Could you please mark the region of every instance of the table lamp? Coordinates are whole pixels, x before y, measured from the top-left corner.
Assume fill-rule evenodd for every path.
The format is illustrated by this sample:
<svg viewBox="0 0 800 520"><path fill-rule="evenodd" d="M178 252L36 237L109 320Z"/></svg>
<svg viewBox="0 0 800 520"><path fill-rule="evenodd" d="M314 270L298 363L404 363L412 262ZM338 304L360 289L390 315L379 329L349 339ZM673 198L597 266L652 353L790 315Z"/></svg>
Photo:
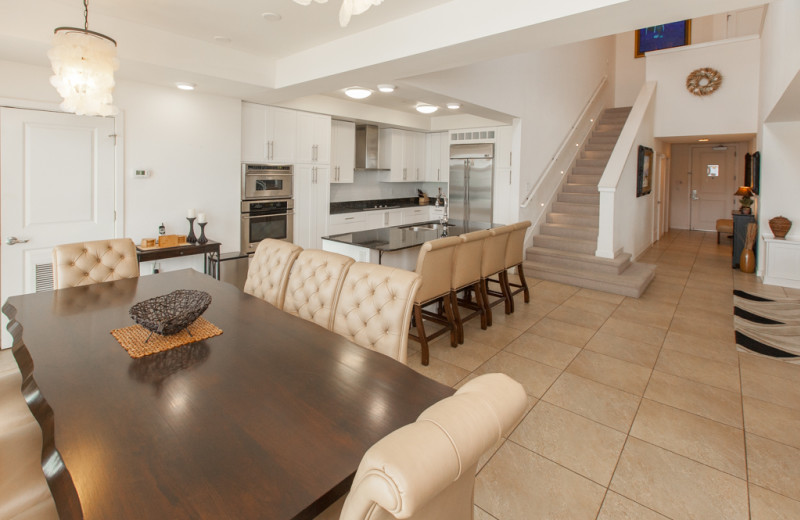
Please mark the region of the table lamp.
<svg viewBox="0 0 800 520"><path fill-rule="evenodd" d="M740 214L750 214L753 201L751 197L753 193L750 187L746 186L740 186L734 195L742 197L740 200L741 207L740 208Z"/></svg>

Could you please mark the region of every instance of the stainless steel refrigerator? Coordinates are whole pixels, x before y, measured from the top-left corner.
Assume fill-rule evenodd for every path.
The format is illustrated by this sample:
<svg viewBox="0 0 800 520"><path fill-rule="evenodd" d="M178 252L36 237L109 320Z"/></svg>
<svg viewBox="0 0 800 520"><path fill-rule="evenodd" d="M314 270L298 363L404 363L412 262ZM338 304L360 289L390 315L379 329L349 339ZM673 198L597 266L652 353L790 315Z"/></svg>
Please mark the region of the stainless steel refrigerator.
<svg viewBox="0 0 800 520"><path fill-rule="evenodd" d="M492 201L493 163L494 145L486 143L478 144L463 144L451 145L450 154L449 213L449 218L462 221L466 223L475 222L492 222Z"/></svg>

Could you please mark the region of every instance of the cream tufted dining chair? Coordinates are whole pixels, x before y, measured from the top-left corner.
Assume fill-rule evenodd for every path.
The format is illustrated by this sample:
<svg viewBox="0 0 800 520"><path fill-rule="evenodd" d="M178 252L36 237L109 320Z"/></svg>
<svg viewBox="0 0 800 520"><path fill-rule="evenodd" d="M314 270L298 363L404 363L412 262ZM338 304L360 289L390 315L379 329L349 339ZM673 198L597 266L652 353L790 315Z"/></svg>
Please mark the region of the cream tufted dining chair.
<svg viewBox="0 0 800 520"><path fill-rule="evenodd" d="M507 302L509 297L507 287L502 281L506 266L505 260L508 238L513 226L502 226L504 227L490 229L491 235L484 240L481 271L481 283L486 313L487 325L492 326L492 314L491 307L498 304ZM488 281L495 281L499 283L501 291L499 292L489 290ZM489 301L489 295L498 297L493 301ZM498 280L490 280L490 276L499 276Z"/></svg>
<svg viewBox="0 0 800 520"><path fill-rule="evenodd" d="M424 411L415 422L396 430L379 441L366 452L359 466L350 491L343 503L339 520L392 520L400 518L414 520L472 520L474 508L474 484L479 459L516 425L523 415L527 405L526 393L521 385L504 374L493 373L479 376L468 382L452 396L436 403ZM318 519L337 518L339 502L325 511Z"/></svg>
<svg viewBox="0 0 800 520"><path fill-rule="evenodd" d="M303 248L286 241L271 239L265 239L259 243L248 269L247 278L244 287L244 291L265 301L282 310L289 274L292 266Z"/></svg>
<svg viewBox="0 0 800 520"><path fill-rule="evenodd" d="M486 314L482 291L480 287L483 243L486 238L491 237L491 232L487 230L480 230L460 235L461 242L455 247L451 277L451 300L454 318L457 328L458 342L464 344L464 333L463 322L475 317L480 317L482 330L487 328ZM475 293L476 303L466 299L458 300L457 293L463 289L468 289L467 294L471 291ZM472 313L462 318L459 309L459 305L472 309Z"/></svg>
<svg viewBox="0 0 800 520"><path fill-rule="evenodd" d="M139 276L139 269L135 245L131 239L123 238L60 245L53 248L52 256L54 287L58 289L92 284L128 278L135 278Z"/></svg>
<svg viewBox="0 0 800 520"><path fill-rule="evenodd" d="M293 265L289 277L284 301L283 310L331 330L333 325L334 311L341 288L349 267L355 262L352 258L335 253L319 250L304 250L299 255Z"/></svg>
<svg viewBox="0 0 800 520"><path fill-rule="evenodd" d="M51 493L42 471L42 432L38 423L31 413L20 391L22 384L22 377L11 350L0 350L0 468L0 518L56 520L58 516Z"/></svg>
<svg viewBox="0 0 800 520"><path fill-rule="evenodd" d="M417 330L417 335L409 333L409 337L419 342L421 346L421 365L429 365L429 354L428 341L450 330L450 342L453 347L457 346L457 331L452 313L450 302L450 289L452 262L455 246L461 242L460 237L447 237L425 242L419 252L415 271L422 277L422 282L414 301L414 319ZM423 321L423 317L428 320L443 325L443 328L430 335L426 335ZM423 311L423 307L434 302L441 302L446 317L442 317L437 313Z"/></svg>
<svg viewBox="0 0 800 520"><path fill-rule="evenodd" d="M358 262L350 267L344 280L334 314L333 331L359 345L383 353L405 364L407 360L407 348L408 336L414 299L421 282L420 276L408 271L381 265Z"/></svg>
<svg viewBox="0 0 800 520"><path fill-rule="evenodd" d="M508 297L506 304L506 313L514 313L514 296L522 291L525 304L530 302L530 292L525 278L523 269L524 253L524 243L526 232L531 225L531 221L527 220L510 225L511 229L508 239L505 258L506 269L503 275L503 280L506 286ZM519 284L509 282L508 269L516 268L519 279Z"/></svg>

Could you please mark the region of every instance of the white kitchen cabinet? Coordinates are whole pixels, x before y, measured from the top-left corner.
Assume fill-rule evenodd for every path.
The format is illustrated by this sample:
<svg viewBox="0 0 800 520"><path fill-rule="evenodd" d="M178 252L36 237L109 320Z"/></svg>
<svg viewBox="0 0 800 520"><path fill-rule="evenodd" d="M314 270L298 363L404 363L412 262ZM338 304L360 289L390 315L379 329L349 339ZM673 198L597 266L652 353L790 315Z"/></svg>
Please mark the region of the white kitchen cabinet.
<svg viewBox="0 0 800 520"><path fill-rule="evenodd" d="M329 236L347 233L351 233L370 229L369 222L369 212L346 213L331 215L328 221L328 226L327 235Z"/></svg>
<svg viewBox="0 0 800 520"><path fill-rule="evenodd" d="M440 132L427 134L426 139L426 164L424 180L428 182L449 182L449 132Z"/></svg>
<svg viewBox="0 0 800 520"><path fill-rule="evenodd" d="M411 132L395 129L381 129L380 134L380 142L379 165L380 169L389 169L389 182L415 182L424 180L424 170L426 162L425 155L425 134L418 132Z"/></svg>
<svg viewBox="0 0 800 520"><path fill-rule="evenodd" d="M507 167L496 167L494 173L493 185L492 218L493 222L503 224L510 224L517 221L513 214L519 204L515 204L519 197L514 193L512 181L512 169Z"/></svg>
<svg viewBox="0 0 800 520"><path fill-rule="evenodd" d="M496 132L495 147L495 156L494 160L495 168L512 168L512 136L513 130L512 126L503 126L497 128Z"/></svg>
<svg viewBox="0 0 800 520"><path fill-rule="evenodd" d="M330 167L326 165L300 164L294 166L294 243L306 249L320 249L322 245L321 237L327 235L330 201Z"/></svg>
<svg viewBox="0 0 800 520"><path fill-rule="evenodd" d="M331 126L331 140L332 144L331 153L331 183L352 183L354 180L355 156L355 123L344 121L333 120Z"/></svg>
<svg viewBox="0 0 800 520"><path fill-rule="evenodd" d="M331 116L302 112L297 112L297 132L295 162L300 163L330 164L331 144Z"/></svg>
<svg viewBox="0 0 800 520"><path fill-rule="evenodd" d="M430 206L421 206L417 207L405 208L402 211L402 224L410 224L429 221L430 219Z"/></svg>
<svg viewBox="0 0 800 520"><path fill-rule="evenodd" d="M242 102L242 162L263 163L282 163L286 164L294 162L297 132L297 112L292 110L244 102Z"/></svg>
<svg viewBox="0 0 800 520"><path fill-rule="evenodd" d="M383 211L382 220L382 227L390 227L397 226L402 224L402 220L403 210L398 209Z"/></svg>

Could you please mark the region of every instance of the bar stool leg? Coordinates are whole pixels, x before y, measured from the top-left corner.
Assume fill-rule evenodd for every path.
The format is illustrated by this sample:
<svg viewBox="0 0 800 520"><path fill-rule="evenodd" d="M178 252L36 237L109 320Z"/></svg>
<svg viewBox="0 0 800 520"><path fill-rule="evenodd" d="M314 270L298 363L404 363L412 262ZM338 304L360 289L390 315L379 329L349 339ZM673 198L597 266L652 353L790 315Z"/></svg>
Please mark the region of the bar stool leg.
<svg viewBox="0 0 800 520"><path fill-rule="evenodd" d="M481 329L486 331L487 327L487 302L483 299L482 292L480 288L480 283L476 282L473 287L476 295L476 301L479 307L480 316L481 324Z"/></svg>
<svg viewBox="0 0 800 520"><path fill-rule="evenodd" d="M505 313L510 314L514 312L514 307L513 296L511 292L508 275L508 271L504 269L499 275L499 279L502 291L505 295Z"/></svg>
<svg viewBox="0 0 800 520"><path fill-rule="evenodd" d="M414 318L416 323L417 333L421 348L421 364L425 366L429 365L429 351L426 336L424 329L421 306L418 304L414 304Z"/></svg>
<svg viewBox="0 0 800 520"><path fill-rule="evenodd" d="M486 278L482 278L480 282L480 288L481 296L484 302L484 306L486 311L486 320L487 326L492 326L492 314L491 305L489 305L488 291L487 287L488 283Z"/></svg>
<svg viewBox="0 0 800 520"><path fill-rule="evenodd" d="M458 339L457 328L450 303L450 299L446 296L441 299L443 304L450 330L450 343L453 348L457 347L458 343Z"/></svg>
<svg viewBox="0 0 800 520"><path fill-rule="evenodd" d="M464 333L463 324L458 307L458 301L457 294L455 290L451 290L450 295L450 300L452 307L453 315L457 333L457 340L459 344L464 344Z"/></svg>

